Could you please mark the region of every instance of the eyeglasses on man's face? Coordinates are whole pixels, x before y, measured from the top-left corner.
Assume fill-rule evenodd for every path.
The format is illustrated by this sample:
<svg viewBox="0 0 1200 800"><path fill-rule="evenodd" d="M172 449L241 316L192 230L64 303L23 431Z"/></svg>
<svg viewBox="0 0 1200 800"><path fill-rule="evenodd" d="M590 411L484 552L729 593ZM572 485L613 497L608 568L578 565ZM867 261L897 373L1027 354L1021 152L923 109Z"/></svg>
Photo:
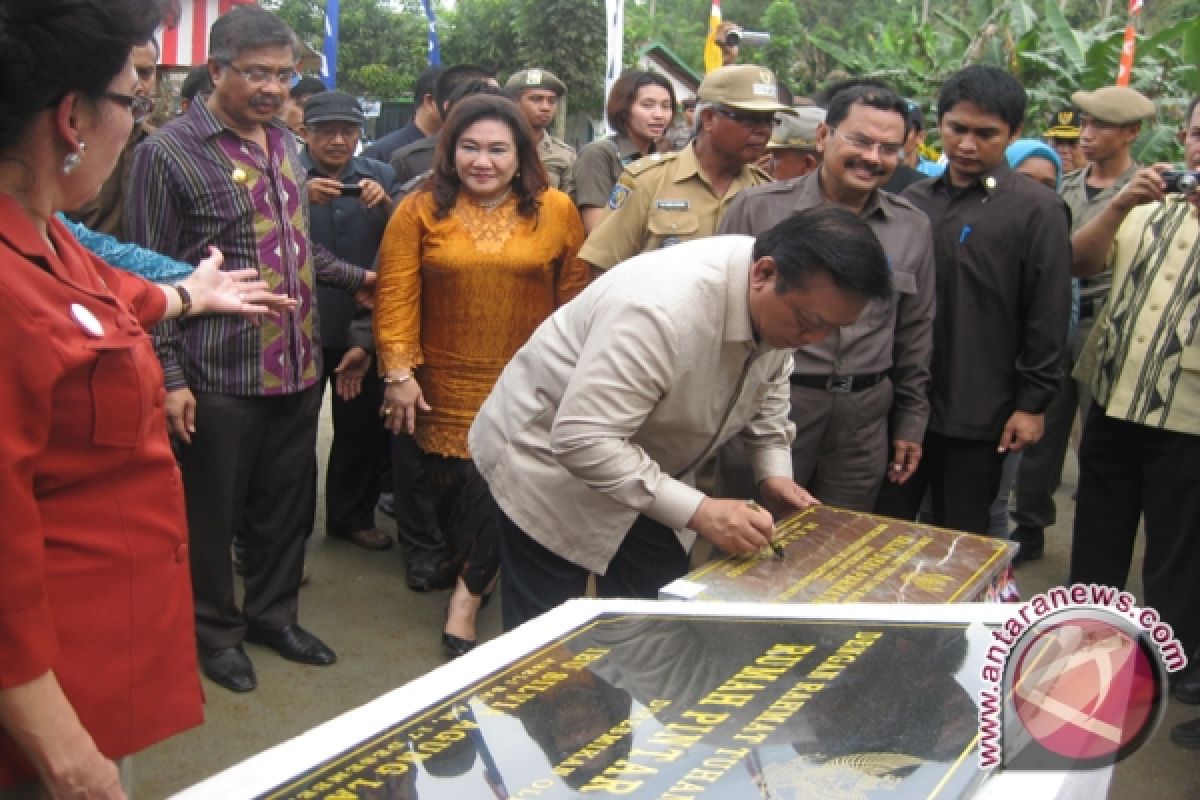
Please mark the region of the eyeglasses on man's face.
<svg viewBox="0 0 1200 800"><path fill-rule="evenodd" d="M832 132L856 150L869 153L877 148L882 157L896 157L903 152L904 143L879 142L856 132L844 133L835 128Z"/></svg>
<svg viewBox="0 0 1200 800"><path fill-rule="evenodd" d="M748 128L767 126L773 126L778 122L775 114L768 112L744 112L720 106L714 106L714 112Z"/></svg>
<svg viewBox="0 0 1200 800"><path fill-rule="evenodd" d="M154 109L154 101L149 97L140 95L134 96L110 91L104 94L105 98L130 110L135 124L140 123L150 116Z"/></svg>
<svg viewBox="0 0 1200 800"><path fill-rule="evenodd" d="M232 63L226 63L227 67L239 75L249 84L257 86L265 85L271 81L276 81L281 87L288 88L297 74L293 68L276 70L258 66L242 68Z"/></svg>

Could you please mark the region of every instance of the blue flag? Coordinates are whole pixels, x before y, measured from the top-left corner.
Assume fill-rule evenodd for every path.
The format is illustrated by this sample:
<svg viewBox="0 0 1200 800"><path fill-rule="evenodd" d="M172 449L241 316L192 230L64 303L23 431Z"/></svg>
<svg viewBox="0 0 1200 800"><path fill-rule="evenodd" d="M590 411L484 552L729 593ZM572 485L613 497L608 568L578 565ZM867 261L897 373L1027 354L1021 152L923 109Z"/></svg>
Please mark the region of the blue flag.
<svg viewBox="0 0 1200 800"><path fill-rule="evenodd" d="M325 21L325 32L321 72L321 77L326 87L331 90L336 87L338 33L339 7L339 0L326 0Z"/></svg>
<svg viewBox="0 0 1200 800"><path fill-rule="evenodd" d="M428 32L428 51L427 62L429 66L437 66L441 64L439 40L436 25L436 15L431 0L421 0L429 23Z"/></svg>

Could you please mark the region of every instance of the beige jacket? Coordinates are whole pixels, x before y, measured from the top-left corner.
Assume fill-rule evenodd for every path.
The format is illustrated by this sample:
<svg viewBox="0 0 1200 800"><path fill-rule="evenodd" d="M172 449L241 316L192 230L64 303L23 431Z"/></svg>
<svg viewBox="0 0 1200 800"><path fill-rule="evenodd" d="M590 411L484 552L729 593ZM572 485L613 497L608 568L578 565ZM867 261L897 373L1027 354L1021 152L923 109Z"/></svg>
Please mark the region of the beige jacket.
<svg viewBox="0 0 1200 800"><path fill-rule="evenodd" d="M733 236L711 238L641 255L615 267L541 325L506 368L471 428L468 445L500 508L531 538L561 557L602 575L639 512L675 530L686 550L696 535L683 529L705 496L691 485L694 468L724 442L741 433L757 481L770 476L792 477L790 447L795 428L788 419L792 359L790 351L757 347L747 306L752 237Z"/></svg>

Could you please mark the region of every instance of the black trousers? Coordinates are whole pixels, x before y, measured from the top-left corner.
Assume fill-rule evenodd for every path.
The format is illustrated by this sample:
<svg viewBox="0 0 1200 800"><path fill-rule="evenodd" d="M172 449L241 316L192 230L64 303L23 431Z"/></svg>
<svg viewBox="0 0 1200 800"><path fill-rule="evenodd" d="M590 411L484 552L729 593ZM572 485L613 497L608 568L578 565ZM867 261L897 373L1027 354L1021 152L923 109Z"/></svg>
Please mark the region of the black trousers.
<svg viewBox="0 0 1200 800"><path fill-rule="evenodd" d="M1128 576L1140 519L1144 520L1146 539L1143 567L1144 604L1153 608L1171 625L1187 654L1196 653L1200 643L1200 436L1167 431L1107 417L1099 405L1091 404L1080 447L1080 469L1071 556L1069 582L1095 583L1123 588Z"/></svg>
<svg viewBox="0 0 1200 800"><path fill-rule="evenodd" d="M981 535L989 534L989 511L999 487L1005 454L996 452L996 441L969 440L928 432L924 438L922 459L917 470L906 483L899 485L884 481L875 508L877 514L915 521L927 488L931 493L933 524Z"/></svg>
<svg viewBox="0 0 1200 800"><path fill-rule="evenodd" d="M190 538L190 554L198 644L204 650L235 646L242 641L247 625L274 630L296 622L305 540L312 528L315 510L316 438L321 396L319 384L297 394L269 397L197 393L196 428L191 444L180 447ZM241 532L246 554L244 607L237 602L230 550L234 530Z"/></svg>
<svg viewBox="0 0 1200 800"><path fill-rule="evenodd" d="M449 559L447 539L439 524L437 512L437 504L425 463L425 456L411 435L391 435L391 468L397 535L406 560L410 564L415 559L430 559L439 563Z"/></svg>
<svg viewBox="0 0 1200 800"><path fill-rule="evenodd" d="M500 533L502 619L504 630L509 631L570 599L584 596L590 571L555 554L531 538L497 507ZM655 599L660 587L688 573L688 555L671 529L640 514L627 533L604 574L596 576L597 594L601 597Z"/></svg>
<svg viewBox="0 0 1200 800"><path fill-rule="evenodd" d="M346 537L355 532L375 527L374 509L379 495L380 476L385 465L388 445L387 432L379 415L381 400L381 383L375 368L368 369L359 395L348 401L338 396L332 384L335 369L346 352L346 348L324 348L324 372L322 387L329 385L333 426L334 431L326 473L325 490L326 533L331 536Z"/></svg>

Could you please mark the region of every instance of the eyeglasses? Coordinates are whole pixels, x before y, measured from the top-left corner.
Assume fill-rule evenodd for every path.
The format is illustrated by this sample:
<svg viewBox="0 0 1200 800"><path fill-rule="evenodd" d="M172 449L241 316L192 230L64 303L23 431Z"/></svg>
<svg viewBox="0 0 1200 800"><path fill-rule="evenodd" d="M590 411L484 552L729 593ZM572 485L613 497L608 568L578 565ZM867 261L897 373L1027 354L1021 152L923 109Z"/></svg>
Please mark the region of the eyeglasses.
<svg viewBox="0 0 1200 800"><path fill-rule="evenodd" d="M862 152L870 152L878 148L880 155L886 157L895 157L901 154L903 150L903 143L878 142L874 140L857 133L844 134L834 128L833 132L853 148Z"/></svg>
<svg viewBox="0 0 1200 800"><path fill-rule="evenodd" d="M765 126L774 126L777 122L777 117L772 113L750 112L742 112L715 105L713 111L741 125L751 128Z"/></svg>
<svg viewBox="0 0 1200 800"><path fill-rule="evenodd" d="M256 66L243 69L231 63L225 65L241 76L251 85L263 85L273 80L283 87L288 87L297 74L294 69L274 70Z"/></svg>
<svg viewBox="0 0 1200 800"><path fill-rule="evenodd" d="M130 110L135 124L140 123L150 116L154 109L154 101L146 96L132 96L110 91L104 94L105 98Z"/></svg>

